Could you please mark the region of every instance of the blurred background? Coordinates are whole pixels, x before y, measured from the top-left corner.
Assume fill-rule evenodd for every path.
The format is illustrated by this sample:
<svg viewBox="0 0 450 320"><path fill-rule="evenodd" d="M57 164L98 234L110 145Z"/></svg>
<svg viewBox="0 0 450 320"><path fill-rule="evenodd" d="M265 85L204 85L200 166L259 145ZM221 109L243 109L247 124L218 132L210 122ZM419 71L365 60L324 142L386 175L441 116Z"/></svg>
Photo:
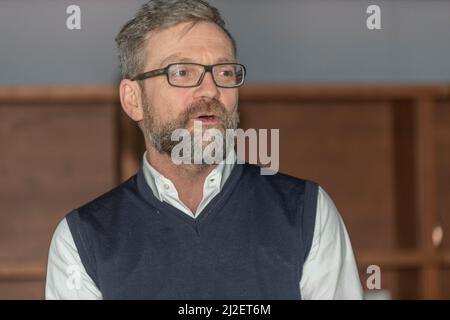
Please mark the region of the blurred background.
<svg viewBox="0 0 450 320"><path fill-rule="evenodd" d="M362 284L369 299L450 299L450 80L450 0L407 0L385 1L343 0L215 0L210 2L219 8L237 42L239 61L247 66L248 82L240 91L241 128L280 128L280 172L317 181L333 198L347 226L356 255ZM0 299L43 299L49 243L56 225L68 212L109 190L135 173L144 151L143 141L136 127L121 111L117 89L120 76L114 37L144 1L94 0L1 0L0 8ZM381 10L381 30L369 30L366 25L368 5L378 5ZM81 10L81 29L68 30L66 8L76 4ZM381 287L371 290L372 279L372 265L381 267Z"/></svg>

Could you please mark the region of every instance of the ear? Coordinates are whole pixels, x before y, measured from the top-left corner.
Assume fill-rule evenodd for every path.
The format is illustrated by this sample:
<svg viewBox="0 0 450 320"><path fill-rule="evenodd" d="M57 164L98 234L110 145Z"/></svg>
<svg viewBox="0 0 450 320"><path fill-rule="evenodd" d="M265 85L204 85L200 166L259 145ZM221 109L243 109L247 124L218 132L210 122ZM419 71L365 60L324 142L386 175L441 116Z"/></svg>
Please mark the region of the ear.
<svg viewBox="0 0 450 320"><path fill-rule="evenodd" d="M143 120L144 114L142 106L141 93L141 89L136 81L132 81L128 79L121 80L119 89L121 105L124 111L131 119L135 121L139 121Z"/></svg>

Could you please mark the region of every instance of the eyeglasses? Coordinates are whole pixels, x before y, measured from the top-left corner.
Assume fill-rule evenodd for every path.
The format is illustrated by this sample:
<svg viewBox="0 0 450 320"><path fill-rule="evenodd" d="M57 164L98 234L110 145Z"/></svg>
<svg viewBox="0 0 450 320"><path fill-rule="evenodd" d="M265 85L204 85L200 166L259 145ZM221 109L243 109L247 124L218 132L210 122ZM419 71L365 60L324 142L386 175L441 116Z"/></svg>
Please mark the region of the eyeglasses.
<svg viewBox="0 0 450 320"><path fill-rule="evenodd" d="M131 80L141 80L162 75L166 75L169 84L176 87L195 87L200 85L204 78L206 72L210 72L217 87L230 88L240 87L244 82L246 70L244 65L235 63L223 63L212 65L204 65L193 63L175 63L173 64L169 64L167 67L146 72L133 77Z"/></svg>

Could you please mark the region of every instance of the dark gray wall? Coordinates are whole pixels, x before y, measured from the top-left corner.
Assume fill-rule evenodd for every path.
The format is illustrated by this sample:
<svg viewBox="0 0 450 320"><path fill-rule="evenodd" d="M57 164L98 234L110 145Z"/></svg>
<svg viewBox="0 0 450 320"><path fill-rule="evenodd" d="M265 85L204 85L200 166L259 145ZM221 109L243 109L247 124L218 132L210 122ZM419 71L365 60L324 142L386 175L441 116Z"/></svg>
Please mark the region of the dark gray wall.
<svg viewBox="0 0 450 320"><path fill-rule="evenodd" d="M385 1L339 0L211 0L221 10L238 44L239 60L247 65L249 73L248 82L352 83L397 82L421 83L450 81L450 0L397 0ZM72 0L0 0L0 85L47 84L103 84L116 82L119 76L114 38L121 27L145 0ZM381 7L382 29L375 31L366 29L366 9L369 4L376 4ZM81 7L82 30L66 30L66 7L75 3Z"/></svg>

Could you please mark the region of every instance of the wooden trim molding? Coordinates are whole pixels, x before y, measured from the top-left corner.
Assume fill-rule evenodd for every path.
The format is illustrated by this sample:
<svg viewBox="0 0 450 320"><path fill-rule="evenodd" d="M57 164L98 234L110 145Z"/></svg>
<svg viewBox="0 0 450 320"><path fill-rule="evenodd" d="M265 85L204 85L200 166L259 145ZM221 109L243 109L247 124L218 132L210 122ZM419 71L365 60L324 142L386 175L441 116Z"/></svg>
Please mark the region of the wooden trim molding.
<svg viewBox="0 0 450 320"><path fill-rule="evenodd" d="M118 88L111 86L45 86L41 87L0 87L0 103L35 103L39 101L46 103L73 102L103 102L107 103L119 101Z"/></svg>
<svg viewBox="0 0 450 320"><path fill-rule="evenodd" d="M319 99L323 100L336 99L342 99L359 100L363 99L374 100L399 99L417 99L424 96L432 97L439 99L450 97L450 84L421 85L306 85L288 84L290 85L275 85L265 84L263 85L251 84L242 87L239 92L241 99L248 101L297 100ZM39 101L46 102L83 102L87 101L98 102L119 102L118 86L65 86L17 87L13 86L9 87L0 87L0 103L27 103Z"/></svg>

